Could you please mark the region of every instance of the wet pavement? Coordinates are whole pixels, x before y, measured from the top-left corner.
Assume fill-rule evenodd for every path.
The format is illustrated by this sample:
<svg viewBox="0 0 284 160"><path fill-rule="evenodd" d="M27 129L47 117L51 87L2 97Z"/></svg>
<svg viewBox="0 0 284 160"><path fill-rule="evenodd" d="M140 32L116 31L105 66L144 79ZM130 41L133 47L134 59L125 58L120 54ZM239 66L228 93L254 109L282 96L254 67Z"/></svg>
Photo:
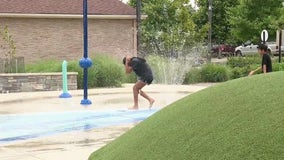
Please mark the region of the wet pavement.
<svg viewBox="0 0 284 160"><path fill-rule="evenodd" d="M0 132L0 144L38 138L67 132L76 131L86 131L91 130L95 128L102 128L122 125L129 124L139 123L158 111L158 109L142 109L138 110L117 110L95 111L76 111L58 112L36 113L14 114L6 114L0 115L0 129L6 132ZM21 124L24 122L25 125Z"/></svg>
<svg viewBox="0 0 284 160"><path fill-rule="evenodd" d="M0 160L61 160L63 157L69 160L86 160L92 152L100 148L124 133L151 114L163 108L177 100L214 84L179 85L159 85L155 84L145 87L144 91L156 100L152 111L148 109L149 103L144 99L139 96L139 111L129 111L126 109L133 104L132 91L132 84L126 84L120 88L108 88L90 89L88 98L92 101L92 105L84 106L80 105L82 98L83 90L76 90L68 91L73 97L64 99L58 97L62 91L42 92L30 92L20 93L0 94L0 116L6 116L15 115L19 117L24 115L33 114L38 116L41 115L52 114L50 115L58 114L64 117L76 117L83 113L88 115L96 113L107 113L113 116L102 115L103 119L99 121L91 123L93 125L108 124L94 127L89 126L84 129L73 129L62 132L57 132L53 134L48 134L30 138L11 141L5 141L5 143L0 143ZM52 126L41 122L44 117L43 118L37 117L35 125L39 125L39 130L43 130ZM128 117L126 123L114 123L109 120L114 119L114 115L118 115L119 119ZM3 126L4 120L0 118L2 125L2 129L0 124L0 132L9 135ZM20 126L31 126L25 119ZM80 122L72 122L71 127L80 126ZM24 133L20 130L10 133ZM69 122L75 120L71 118ZM48 117L55 120L54 117ZM128 120L130 116L132 119ZM141 113L140 115L136 113Z"/></svg>

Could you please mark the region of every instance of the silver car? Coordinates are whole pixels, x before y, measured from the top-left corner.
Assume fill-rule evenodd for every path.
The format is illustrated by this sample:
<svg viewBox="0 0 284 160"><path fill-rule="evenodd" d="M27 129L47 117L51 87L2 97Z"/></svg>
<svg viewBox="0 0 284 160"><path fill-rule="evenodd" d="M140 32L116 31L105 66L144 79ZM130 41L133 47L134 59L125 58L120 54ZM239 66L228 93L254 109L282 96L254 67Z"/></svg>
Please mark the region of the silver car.
<svg viewBox="0 0 284 160"><path fill-rule="evenodd" d="M271 48L272 53L275 55L279 55L279 50L278 43L277 45L274 41L274 43L271 43L267 45ZM284 50L284 46L281 46L281 52L283 56Z"/></svg>
<svg viewBox="0 0 284 160"><path fill-rule="evenodd" d="M257 54L258 52L257 46L259 45L254 44L250 41L245 42L243 45L242 45L235 48L235 55L238 56L243 56ZM270 46L271 45L273 44L269 42L267 43L268 47L268 53L271 54L272 50Z"/></svg>

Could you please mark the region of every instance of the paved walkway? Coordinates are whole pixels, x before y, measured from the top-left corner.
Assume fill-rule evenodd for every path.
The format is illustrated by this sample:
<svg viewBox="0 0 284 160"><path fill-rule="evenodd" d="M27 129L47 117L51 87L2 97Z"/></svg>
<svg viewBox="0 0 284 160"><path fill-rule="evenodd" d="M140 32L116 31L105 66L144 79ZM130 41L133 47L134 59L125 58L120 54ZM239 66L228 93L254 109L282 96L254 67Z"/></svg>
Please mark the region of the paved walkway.
<svg viewBox="0 0 284 160"><path fill-rule="evenodd" d="M83 131L75 131L38 138L2 144L0 146L0 160L61 160L62 158L70 160L87 160L88 156L94 151L105 145L127 131L136 124L128 124L126 125L114 126ZM126 109L132 105L132 84L126 84L121 88L111 88L89 89L89 98L93 104L88 106L83 106L79 104L82 99L83 90L69 91L73 98L63 99L58 98L62 91L44 92L32 92L20 93L0 94L0 115L11 114L35 113L44 112L44 113L51 112L82 111L96 111L117 110ZM153 107L160 109L190 94L212 85L213 84L181 85L156 85L145 86L145 91L156 100L156 101ZM145 109L148 108L148 102L140 97L139 98L139 104L141 109Z"/></svg>

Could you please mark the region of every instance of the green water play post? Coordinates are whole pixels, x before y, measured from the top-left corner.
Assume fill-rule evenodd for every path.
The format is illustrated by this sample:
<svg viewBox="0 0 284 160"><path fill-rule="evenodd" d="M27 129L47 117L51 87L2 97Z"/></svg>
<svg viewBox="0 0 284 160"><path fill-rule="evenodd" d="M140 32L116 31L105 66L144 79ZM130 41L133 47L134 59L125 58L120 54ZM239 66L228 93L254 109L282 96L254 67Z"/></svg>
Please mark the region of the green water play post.
<svg viewBox="0 0 284 160"><path fill-rule="evenodd" d="M67 61L64 60L62 64L62 81L63 93L58 97L63 98L71 98L72 96L68 93L68 89L67 76Z"/></svg>

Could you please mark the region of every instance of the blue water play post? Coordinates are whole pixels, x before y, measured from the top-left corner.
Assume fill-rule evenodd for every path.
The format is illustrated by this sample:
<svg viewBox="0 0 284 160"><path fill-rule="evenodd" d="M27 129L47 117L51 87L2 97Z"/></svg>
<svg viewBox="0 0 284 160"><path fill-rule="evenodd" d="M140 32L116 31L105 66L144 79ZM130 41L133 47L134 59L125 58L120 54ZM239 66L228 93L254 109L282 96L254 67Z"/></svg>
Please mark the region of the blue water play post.
<svg viewBox="0 0 284 160"><path fill-rule="evenodd" d="M84 72L83 73L83 78L84 96L82 101L81 99L81 104L84 105L89 105L93 103L88 99L88 68L92 66L92 61L89 57L88 59L88 16L87 18L88 10L88 2L87 0L83 0L83 22L84 40L84 52L83 57L79 62L80 66L82 67Z"/></svg>
<svg viewBox="0 0 284 160"><path fill-rule="evenodd" d="M63 98L71 98L72 96L68 93L68 89L67 76L67 61L64 60L62 64L62 81L63 93L58 97Z"/></svg>

